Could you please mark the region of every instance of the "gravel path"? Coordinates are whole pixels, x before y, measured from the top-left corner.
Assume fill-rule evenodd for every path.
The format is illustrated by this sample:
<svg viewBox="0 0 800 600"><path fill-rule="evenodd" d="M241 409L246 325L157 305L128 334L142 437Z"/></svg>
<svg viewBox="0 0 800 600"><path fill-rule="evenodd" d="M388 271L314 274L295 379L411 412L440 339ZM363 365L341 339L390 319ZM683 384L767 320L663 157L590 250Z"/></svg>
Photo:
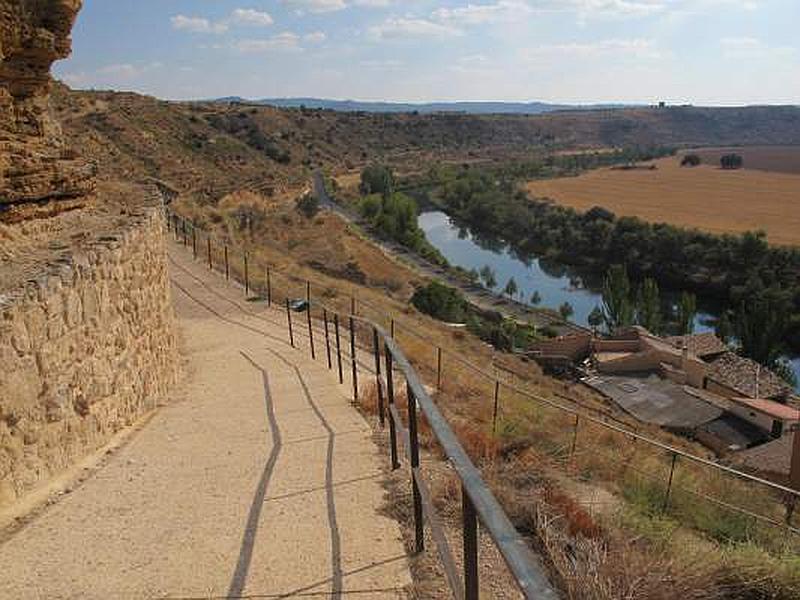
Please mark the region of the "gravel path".
<svg viewBox="0 0 800 600"><path fill-rule="evenodd" d="M371 441L371 428L350 404L347 385L341 387L323 363L289 347L281 312L252 305L241 307L241 293L195 263L182 248L170 248L174 303L185 342L189 374L178 399L164 408L97 473L45 511L0 546L0 598L146 598L325 597L404 598L410 582L407 558L397 523L379 513L384 500L384 461Z"/></svg>

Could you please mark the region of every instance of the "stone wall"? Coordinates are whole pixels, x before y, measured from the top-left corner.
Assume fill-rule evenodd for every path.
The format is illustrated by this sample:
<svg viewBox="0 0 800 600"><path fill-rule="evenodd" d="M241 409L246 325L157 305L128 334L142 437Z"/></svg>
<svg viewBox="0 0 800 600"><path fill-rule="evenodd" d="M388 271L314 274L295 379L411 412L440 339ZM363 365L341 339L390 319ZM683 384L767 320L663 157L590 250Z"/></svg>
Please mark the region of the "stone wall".
<svg viewBox="0 0 800 600"><path fill-rule="evenodd" d="M69 260L62 260L42 270L41 275L9 293L0 294L0 508L14 502L18 497L108 442L115 432L133 423L160 402L176 380L178 368L177 353L166 260L163 218L159 209L148 207L132 213L126 226L114 235L102 237L89 246L72 251Z"/></svg>

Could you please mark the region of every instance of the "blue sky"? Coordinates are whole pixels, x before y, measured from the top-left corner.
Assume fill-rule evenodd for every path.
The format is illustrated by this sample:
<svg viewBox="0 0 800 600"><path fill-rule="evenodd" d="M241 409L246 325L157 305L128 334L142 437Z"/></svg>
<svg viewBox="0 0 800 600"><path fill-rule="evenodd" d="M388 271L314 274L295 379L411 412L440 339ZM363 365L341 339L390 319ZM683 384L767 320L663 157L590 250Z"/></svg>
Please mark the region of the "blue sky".
<svg viewBox="0 0 800 600"><path fill-rule="evenodd" d="M800 104L800 0L142 0L86 0L74 31L73 56L55 65L54 74L74 87L131 90L171 99L207 98L234 95L251 98L297 96L405 101L456 100L486 100L574 102L667 102L729 105L763 103Z"/></svg>

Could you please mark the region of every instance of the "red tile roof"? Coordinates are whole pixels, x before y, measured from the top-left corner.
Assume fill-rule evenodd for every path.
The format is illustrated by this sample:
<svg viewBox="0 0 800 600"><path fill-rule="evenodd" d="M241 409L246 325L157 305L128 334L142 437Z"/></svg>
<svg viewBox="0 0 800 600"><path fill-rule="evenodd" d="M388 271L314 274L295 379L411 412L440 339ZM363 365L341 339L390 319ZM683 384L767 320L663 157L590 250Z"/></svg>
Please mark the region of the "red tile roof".
<svg viewBox="0 0 800 600"><path fill-rule="evenodd" d="M690 352L699 357L722 353L727 351L728 349L724 342L717 337L713 332L707 332L703 333L681 336L674 336L666 338L666 341L675 347L681 349L685 346Z"/></svg>
<svg viewBox="0 0 800 600"><path fill-rule="evenodd" d="M741 404L765 414L771 417L785 421L800 421L800 410L768 399L735 398L731 401Z"/></svg>

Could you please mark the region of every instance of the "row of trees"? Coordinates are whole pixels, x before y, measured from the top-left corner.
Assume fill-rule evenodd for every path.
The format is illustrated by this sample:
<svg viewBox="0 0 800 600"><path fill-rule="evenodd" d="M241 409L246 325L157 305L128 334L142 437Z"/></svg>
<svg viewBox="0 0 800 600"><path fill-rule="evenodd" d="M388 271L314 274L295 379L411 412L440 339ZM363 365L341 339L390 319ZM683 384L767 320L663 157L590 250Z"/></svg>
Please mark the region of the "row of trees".
<svg viewBox="0 0 800 600"><path fill-rule="evenodd" d="M609 333L635 324L641 326L656 334L662 334L671 328L674 333L681 335L693 333L697 307L696 297L691 293L683 292L675 306L665 310L657 282L651 278L645 278L636 289L632 284L624 265L613 265L608 271L603 283L602 306L595 309L590 316L590 326L598 328L604 324ZM671 323L665 322L665 315L671 318Z"/></svg>

